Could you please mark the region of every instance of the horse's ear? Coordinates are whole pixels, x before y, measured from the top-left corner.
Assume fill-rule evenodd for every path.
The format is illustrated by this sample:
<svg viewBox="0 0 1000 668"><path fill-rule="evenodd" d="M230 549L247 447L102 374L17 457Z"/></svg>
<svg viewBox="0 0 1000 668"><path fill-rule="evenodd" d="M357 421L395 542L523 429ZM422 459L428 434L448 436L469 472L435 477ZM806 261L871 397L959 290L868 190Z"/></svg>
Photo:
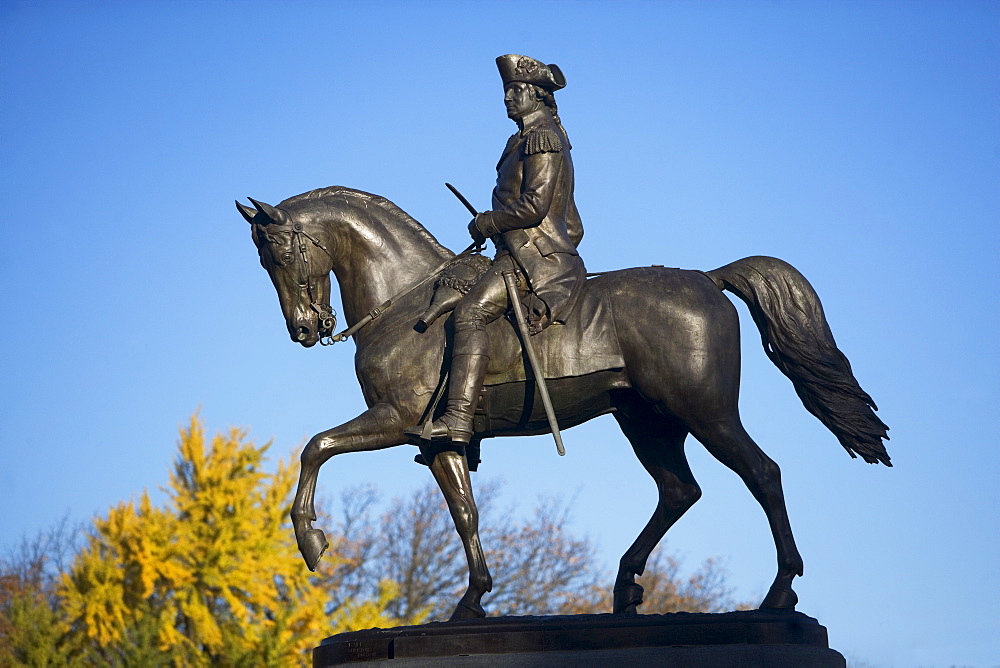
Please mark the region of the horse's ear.
<svg viewBox="0 0 1000 668"><path fill-rule="evenodd" d="M258 211L264 213L273 223L280 224L283 222L284 218L283 212L276 208L266 203L258 201L248 197L249 201L255 206Z"/></svg>
<svg viewBox="0 0 1000 668"><path fill-rule="evenodd" d="M256 212L255 210L249 207L244 205L237 200L235 203L238 210L248 223L252 223Z"/></svg>

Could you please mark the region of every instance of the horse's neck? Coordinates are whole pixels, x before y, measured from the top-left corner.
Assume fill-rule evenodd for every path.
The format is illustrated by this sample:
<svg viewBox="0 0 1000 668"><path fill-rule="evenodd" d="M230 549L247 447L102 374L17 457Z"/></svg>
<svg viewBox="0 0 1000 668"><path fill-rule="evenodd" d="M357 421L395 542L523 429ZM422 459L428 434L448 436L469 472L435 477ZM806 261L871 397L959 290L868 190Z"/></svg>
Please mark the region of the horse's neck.
<svg viewBox="0 0 1000 668"><path fill-rule="evenodd" d="M350 327L376 307L424 279L454 253L439 244L414 221L402 226L396 218L387 220L383 211L361 207L353 209L339 224L331 227L331 234L335 236L334 246L337 250L334 271L339 284L346 322Z"/></svg>

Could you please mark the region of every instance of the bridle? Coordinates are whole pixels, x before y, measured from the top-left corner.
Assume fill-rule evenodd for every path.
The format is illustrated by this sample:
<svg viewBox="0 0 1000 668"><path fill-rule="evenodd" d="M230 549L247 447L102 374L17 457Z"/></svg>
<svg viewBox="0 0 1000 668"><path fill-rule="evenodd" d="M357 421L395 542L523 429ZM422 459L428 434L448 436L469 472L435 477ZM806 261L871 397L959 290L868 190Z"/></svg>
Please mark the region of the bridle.
<svg viewBox="0 0 1000 668"><path fill-rule="evenodd" d="M301 222L293 222L288 225L292 235L291 245L294 262L297 276L296 281L300 291L305 290L310 303L310 308L317 314L317 333L321 345L331 345L337 341L333 334L337 324L337 313L328 303L324 303L317 297L319 293L316 283L309 270L308 248L306 244L307 240L320 249L333 261L333 256L322 242L305 230ZM267 237L266 226L261 226ZM282 263L287 261L282 257Z"/></svg>

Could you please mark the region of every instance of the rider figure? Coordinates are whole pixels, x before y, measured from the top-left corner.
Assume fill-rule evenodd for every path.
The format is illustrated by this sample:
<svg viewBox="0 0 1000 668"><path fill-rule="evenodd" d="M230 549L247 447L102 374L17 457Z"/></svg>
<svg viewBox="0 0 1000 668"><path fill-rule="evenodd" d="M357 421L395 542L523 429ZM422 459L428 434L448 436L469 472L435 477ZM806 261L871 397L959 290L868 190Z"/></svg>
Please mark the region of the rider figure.
<svg viewBox="0 0 1000 668"><path fill-rule="evenodd" d="M517 123L519 131L509 139L497 167L497 184L492 194L492 210L477 214L468 229L477 244L490 237L497 250L495 261L454 310L454 352L452 358L446 412L432 424L431 440L467 444L472 436L474 411L489 359L486 325L504 315L510 303L502 273L516 272L522 299L527 299L531 332L536 333L554 322L563 322L572 308L574 299L585 280L586 269L576 249L584 233L573 196L574 174L569 141L559 119L553 92L566 86L561 69L524 56L510 54L496 58L505 91L504 99L508 116ZM419 435L420 428L407 431Z"/></svg>

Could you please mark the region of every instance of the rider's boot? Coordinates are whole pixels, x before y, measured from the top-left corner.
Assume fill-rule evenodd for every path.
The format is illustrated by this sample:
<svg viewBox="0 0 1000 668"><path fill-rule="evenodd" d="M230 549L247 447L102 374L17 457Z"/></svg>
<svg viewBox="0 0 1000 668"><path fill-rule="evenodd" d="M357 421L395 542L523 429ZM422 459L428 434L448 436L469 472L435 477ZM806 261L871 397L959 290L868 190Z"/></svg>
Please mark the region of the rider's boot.
<svg viewBox="0 0 1000 668"><path fill-rule="evenodd" d="M433 422L429 438L433 442L454 442L462 444L468 444L473 434L473 421L475 409L484 378L489 357L482 354L455 354L452 359L446 412L437 420ZM405 430L405 434L422 439L422 428L418 426Z"/></svg>

